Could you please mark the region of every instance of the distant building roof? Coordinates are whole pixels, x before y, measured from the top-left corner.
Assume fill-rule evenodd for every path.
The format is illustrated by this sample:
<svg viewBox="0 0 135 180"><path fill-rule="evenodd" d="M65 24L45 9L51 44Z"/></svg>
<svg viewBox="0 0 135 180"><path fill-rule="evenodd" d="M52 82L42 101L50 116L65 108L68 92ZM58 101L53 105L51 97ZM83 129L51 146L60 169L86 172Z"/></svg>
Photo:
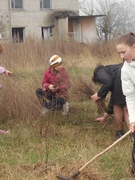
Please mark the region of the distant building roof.
<svg viewBox="0 0 135 180"><path fill-rule="evenodd" d="M72 15L68 17L73 18L81 18L86 17L84 18L91 17L96 17L107 16L105 15L84 15L86 16L82 15L81 16L79 15Z"/></svg>

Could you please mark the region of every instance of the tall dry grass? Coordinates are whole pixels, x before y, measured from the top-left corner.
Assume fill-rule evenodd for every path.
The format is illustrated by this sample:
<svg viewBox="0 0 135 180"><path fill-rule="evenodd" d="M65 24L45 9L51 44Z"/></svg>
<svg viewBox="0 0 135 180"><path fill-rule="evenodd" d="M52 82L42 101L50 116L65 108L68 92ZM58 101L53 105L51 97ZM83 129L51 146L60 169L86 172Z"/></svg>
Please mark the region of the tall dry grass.
<svg viewBox="0 0 135 180"><path fill-rule="evenodd" d="M48 42L40 41L36 39L28 38L25 43L15 44L11 43L2 45L4 46L4 51L0 58L1 60L1 65L12 71L14 75L10 78L5 77L1 76L1 80L4 85L4 90L0 92L1 94L1 115L2 119L9 117L19 117L21 118L36 117L40 108L36 98L35 93L36 88L41 87L41 83L44 71L48 68L49 64L49 59L53 54L57 54L61 56L64 60L64 64L69 74L71 81L72 87L74 87L76 81L83 76L87 83L91 81L92 68L96 66L96 63L101 62L103 63L103 59L101 55L102 53L106 53L107 58L108 56L108 51L105 50L110 48L110 54L115 54L114 47L112 50L112 44L109 43L107 47L106 43L104 47L99 44L87 45L70 42ZM104 63L111 63L113 56ZM76 96L77 92L71 95L72 99ZM102 46L102 51L100 50Z"/></svg>
<svg viewBox="0 0 135 180"><path fill-rule="evenodd" d="M115 42L109 42L105 44L97 43L89 45L74 43L76 42L62 42L64 41L49 42L41 41L30 37L23 43L18 44L8 43L3 44L4 48L4 52L0 57L0 65L5 67L13 72L14 76L10 77L1 76L0 81L3 85L3 88L0 92L0 108L1 112L0 121L0 128L10 129L10 134L5 136L0 136L0 150L1 156L0 161L2 162L0 165L0 178L5 180L10 179L19 180L28 179L43 180L41 179L51 180L55 180L57 172L61 172L68 175L74 170L78 169L86 162L95 155L111 144L114 140L115 127L112 118L102 125L94 121L97 116L97 107L94 103L90 101L89 95L90 85L93 69L97 63L109 64L120 63L117 53L115 51ZM70 108L68 116L63 116L58 112L53 112L44 117L40 116L41 107L36 97L35 92L36 88L41 87L41 83L44 71L49 65L49 59L53 54L57 54L62 57L71 81L71 88L69 92L70 98ZM129 156L131 145L130 140L128 137L125 141L112 150L109 154L102 157L84 170L77 180L99 180L103 179L112 180L119 180L123 178L131 177L129 165L130 165L130 160ZM91 89L95 91L99 88L95 86Z"/></svg>

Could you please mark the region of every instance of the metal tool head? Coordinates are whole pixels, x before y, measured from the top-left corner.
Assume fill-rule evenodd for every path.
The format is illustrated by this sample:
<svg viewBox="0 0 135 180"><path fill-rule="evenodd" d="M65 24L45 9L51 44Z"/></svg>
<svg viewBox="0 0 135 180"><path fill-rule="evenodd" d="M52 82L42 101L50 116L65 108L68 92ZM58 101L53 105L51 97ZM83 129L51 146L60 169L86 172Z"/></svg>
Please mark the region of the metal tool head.
<svg viewBox="0 0 135 180"><path fill-rule="evenodd" d="M56 175L57 178L63 180L75 180L76 178L80 173L80 171L78 171L74 172L71 176L68 176L70 177L66 176L60 174Z"/></svg>

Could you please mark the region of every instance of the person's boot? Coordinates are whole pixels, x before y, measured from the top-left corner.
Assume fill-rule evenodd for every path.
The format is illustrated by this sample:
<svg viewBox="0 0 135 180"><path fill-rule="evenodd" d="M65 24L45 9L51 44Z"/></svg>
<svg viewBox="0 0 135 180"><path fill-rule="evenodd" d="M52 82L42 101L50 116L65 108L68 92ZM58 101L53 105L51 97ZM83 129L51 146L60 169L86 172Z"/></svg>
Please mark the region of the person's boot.
<svg viewBox="0 0 135 180"><path fill-rule="evenodd" d="M124 131L123 130L120 130L116 131L116 137L117 139L121 138L124 134Z"/></svg>

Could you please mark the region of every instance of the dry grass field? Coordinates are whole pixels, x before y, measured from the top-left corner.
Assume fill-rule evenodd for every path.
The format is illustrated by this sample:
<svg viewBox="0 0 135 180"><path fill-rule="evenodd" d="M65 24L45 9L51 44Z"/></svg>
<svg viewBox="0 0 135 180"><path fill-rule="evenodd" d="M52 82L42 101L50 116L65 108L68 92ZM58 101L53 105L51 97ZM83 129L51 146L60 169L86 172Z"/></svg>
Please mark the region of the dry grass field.
<svg viewBox="0 0 135 180"><path fill-rule="evenodd" d="M115 141L115 124L112 116L102 124L95 121L95 119L103 114L102 105L97 105L91 101L90 96L91 94L90 89L96 92L98 87L91 84L93 70L97 63L101 63L105 65L119 63L121 62L115 50L115 42L101 43L97 43L89 45L73 43L74 42L43 42L29 37L24 43L17 44L9 43L3 43L4 51L0 58L0 65L5 67L15 74L11 77L6 77L1 74L0 81L3 85L3 89L0 92L0 129L10 130L9 134L0 135L0 180L55 180L58 173L68 176L83 166L87 162L110 145ZM35 94L35 90L40 87L44 71L49 65L49 58L56 53L63 58L63 63L67 70L71 81L71 88L69 92L70 97L69 101L70 105L69 115L63 117L60 112L51 112L44 116L41 116L41 106L38 101ZM131 159L132 139L128 136L108 152L95 160L84 169L77 178L77 180L127 180L132 179L131 172ZM124 126L126 131L128 129ZM101 111L98 111L100 107Z"/></svg>

